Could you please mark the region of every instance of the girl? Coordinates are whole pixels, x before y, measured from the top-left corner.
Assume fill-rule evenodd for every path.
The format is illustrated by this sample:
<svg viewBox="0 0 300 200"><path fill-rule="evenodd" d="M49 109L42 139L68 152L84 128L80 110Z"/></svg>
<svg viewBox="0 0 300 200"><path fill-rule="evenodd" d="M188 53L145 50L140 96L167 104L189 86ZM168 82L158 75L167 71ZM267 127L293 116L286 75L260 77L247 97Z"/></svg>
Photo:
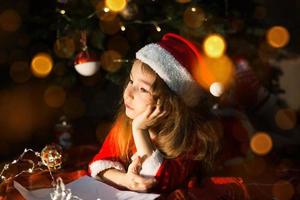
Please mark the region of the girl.
<svg viewBox="0 0 300 200"><path fill-rule="evenodd" d="M160 42L148 44L136 53L136 59L132 67L129 79L123 94L123 104L112 129L106 138L99 152L89 165L89 171L92 176L110 184L135 191L168 192L185 185L192 176L199 175L202 169L210 167L215 154L217 152L219 135L209 112L211 107L207 93L202 90L192 77L192 70L196 67L201 67L201 58L195 46L179 35L169 33L164 35Z"/></svg>

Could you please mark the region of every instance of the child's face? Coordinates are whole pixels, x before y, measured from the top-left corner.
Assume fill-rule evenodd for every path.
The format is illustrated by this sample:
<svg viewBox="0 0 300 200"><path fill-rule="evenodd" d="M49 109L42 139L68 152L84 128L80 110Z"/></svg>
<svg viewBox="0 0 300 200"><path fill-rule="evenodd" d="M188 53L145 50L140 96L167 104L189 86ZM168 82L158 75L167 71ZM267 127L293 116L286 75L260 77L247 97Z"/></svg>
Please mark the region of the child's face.
<svg viewBox="0 0 300 200"><path fill-rule="evenodd" d="M123 94L124 102L126 110L125 111L127 116L131 119L136 119L134 118L144 112L149 104L153 104L154 100L152 94L152 86L156 78L156 74L149 70L149 71L142 68L142 62L138 60L136 61L135 61L132 67L130 75L130 80L127 85Z"/></svg>

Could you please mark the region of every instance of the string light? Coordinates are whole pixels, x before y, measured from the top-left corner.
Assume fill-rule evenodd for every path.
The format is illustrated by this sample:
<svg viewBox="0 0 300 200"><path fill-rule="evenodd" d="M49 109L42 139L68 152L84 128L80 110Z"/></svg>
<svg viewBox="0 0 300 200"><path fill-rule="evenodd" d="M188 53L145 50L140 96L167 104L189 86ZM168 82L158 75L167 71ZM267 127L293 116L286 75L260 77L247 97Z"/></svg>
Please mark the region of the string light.
<svg viewBox="0 0 300 200"><path fill-rule="evenodd" d="M124 31L126 30L126 27L123 25L121 25L121 30Z"/></svg>
<svg viewBox="0 0 300 200"><path fill-rule="evenodd" d="M13 179L19 176L24 173L29 173L31 174L39 170L42 171L48 171L52 180L52 186L55 187L54 191L50 194L51 200L75 200L73 199L79 200L83 200L77 196L73 196L71 190L66 188L61 177L59 177L55 180L50 167L44 163L40 161L38 161L36 165L33 160L29 159L25 159L24 156L29 152L33 153L33 154L41 160L42 160L41 153L34 151L35 150L25 148L22 154L16 159L11 162L12 163L5 164L0 174L0 178L3 182L4 181L14 178ZM31 167L28 168L13 176L7 177L3 175L5 171L9 170L11 165L17 164L19 161L26 162L31 164ZM43 169L42 166L46 166L47 170ZM43 150L48 147L47 145Z"/></svg>
<svg viewBox="0 0 300 200"><path fill-rule="evenodd" d="M60 14L64 15L66 12L65 10L60 10Z"/></svg>
<svg viewBox="0 0 300 200"><path fill-rule="evenodd" d="M23 152L17 159L12 161L11 163L7 164L6 163L1 171L0 175L1 179L5 181L11 178L15 178L19 176L24 173L32 173L35 171L39 170L44 171L44 169L42 169L43 164L41 163L43 162L38 162L36 165L35 162L33 160L29 159L24 159L23 157L28 153L26 152L30 152L34 153L34 155L40 158L40 153L35 151L31 149L27 149L25 148ZM30 164L31 164L31 168L30 166L29 169L23 170L17 174L13 176L9 177L4 176L3 174L9 169L11 165L17 164L20 161L26 162ZM51 176L52 180L54 180L54 178L52 174L50 169L48 168L47 172L48 171L49 171Z"/></svg>
<svg viewBox="0 0 300 200"><path fill-rule="evenodd" d="M109 13L110 9L106 7L104 7L103 11L107 13L108 11Z"/></svg>
<svg viewBox="0 0 300 200"><path fill-rule="evenodd" d="M154 22L155 29L156 27L157 32L160 32L161 30L161 28L155 23Z"/></svg>

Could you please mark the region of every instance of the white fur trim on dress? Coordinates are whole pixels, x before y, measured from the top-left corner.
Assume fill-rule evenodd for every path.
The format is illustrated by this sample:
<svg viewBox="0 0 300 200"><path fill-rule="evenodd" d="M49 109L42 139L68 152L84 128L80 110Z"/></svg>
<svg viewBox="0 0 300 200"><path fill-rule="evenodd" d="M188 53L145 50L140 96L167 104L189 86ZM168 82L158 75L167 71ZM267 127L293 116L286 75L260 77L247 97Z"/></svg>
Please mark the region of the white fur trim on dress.
<svg viewBox="0 0 300 200"><path fill-rule="evenodd" d="M147 159L143 162L141 172L140 170L140 175L146 176L149 177L154 177L157 173L164 159L162 154L161 154L159 150L156 149L152 154L150 157L146 158Z"/></svg>
<svg viewBox="0 0 300 200"><path fill-rule="evenodd" d="M117 169L121 171L125 172L124 166L119 162L115 161L105 160L99 160L92 162L89 166L89 167L91 174L92 177L96 178L98 174L102 171L106 169L113 168Z"/></svg>
<svg viewBox="0 0 300 200"><path fill-rule="evenodd" d="M192 106L196 105L200 99L201 93L201 89L191 75L184 66L179 63L172 54L159 45L154 43L152 43L145 46L136 53L136 58L140 60L144 63L148 65L161 77L170 88L172 90L182 98L187 105Z"/></svg>

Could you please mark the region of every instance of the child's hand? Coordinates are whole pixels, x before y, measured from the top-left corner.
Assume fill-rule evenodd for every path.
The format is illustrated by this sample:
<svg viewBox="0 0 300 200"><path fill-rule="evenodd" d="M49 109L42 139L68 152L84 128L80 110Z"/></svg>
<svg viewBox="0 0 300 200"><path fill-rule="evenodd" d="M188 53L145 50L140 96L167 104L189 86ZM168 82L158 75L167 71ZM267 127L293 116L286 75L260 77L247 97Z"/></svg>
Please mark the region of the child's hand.
<svg viewBox="0 0 300 200"><path fill-rule="evenodd" d="M156 179L154 178L146 178L139 175L139 173L141 169L142 162L142 158L138 157L129 165L128 170L126 176L126 187L131 190L141 192L145 192L152 187L156 183Z"/></svg>
<svg viewBox="0 0 300 200"><path fill-rule="evenodd" d="M162 109L161 102L158 98L156 105L149 105L146 110L134 119L132 123L132 128L135 129L145 130L147 129L157 122L163 117L165 116L167 112L163 110Z"/></svg>

